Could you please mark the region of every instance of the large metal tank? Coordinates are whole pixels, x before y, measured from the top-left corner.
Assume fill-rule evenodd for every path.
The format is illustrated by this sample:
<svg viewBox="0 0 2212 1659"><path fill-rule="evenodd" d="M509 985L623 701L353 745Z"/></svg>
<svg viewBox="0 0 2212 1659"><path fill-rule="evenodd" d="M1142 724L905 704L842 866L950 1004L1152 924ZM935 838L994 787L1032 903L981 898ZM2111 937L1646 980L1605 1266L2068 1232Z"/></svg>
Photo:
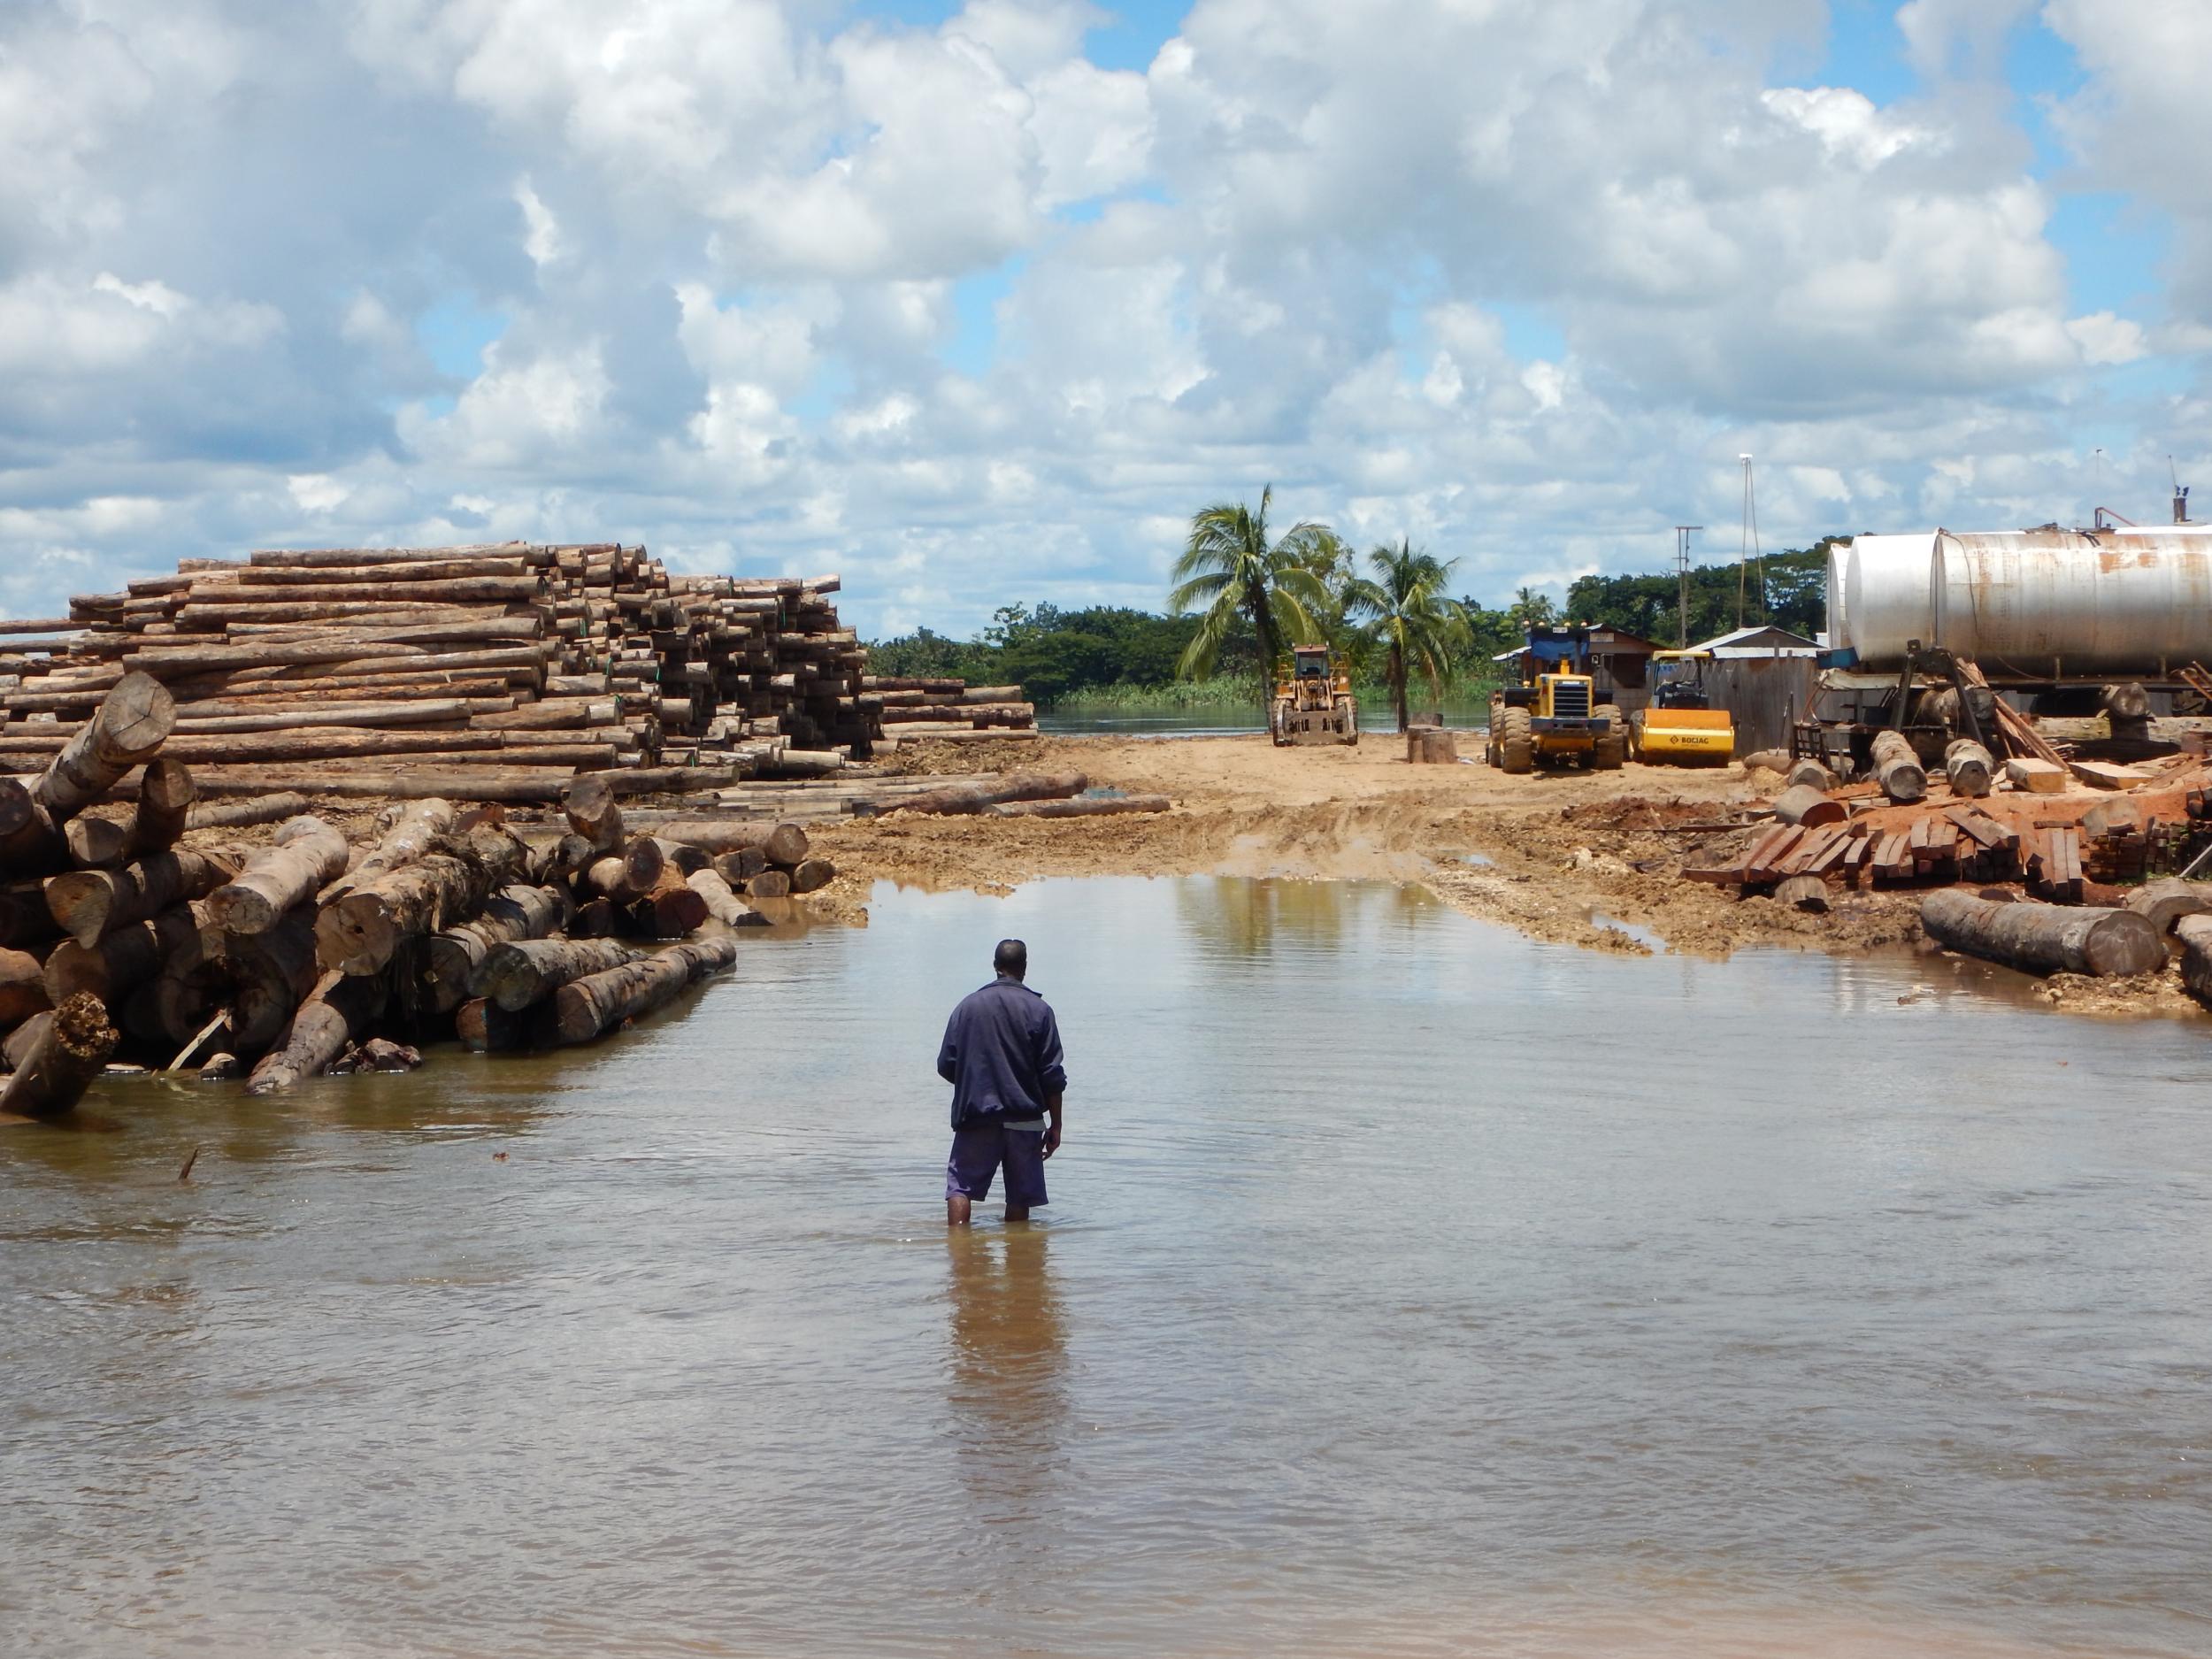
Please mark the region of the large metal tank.
<svg viewBox="0 0 2212 1659"><path fill-rule="evenodd" d="M1991 533L1934 533L1855 538L1846 566L1844 607L1849 644L1864 667L1896 666L1911 638L1975 659L1993 680L2163 679L2191 660L2212 664L2212 526L2125 527L2092 533L2053 529Z"/></svg>
<svg viewBox="0 0 2212 1659"><path fill-rule="evenodd" d="M1935 620L1933 586L1935 533L1859 537L1853 539L1843 568L1843 588L1839 595L1832 584L1830 598L1831 645L1852 647L1863 664L1878 668L1901 663L1909 640L1932 644ZM1839 632L1835 618L1840 614L1844 623Z"/></svg>

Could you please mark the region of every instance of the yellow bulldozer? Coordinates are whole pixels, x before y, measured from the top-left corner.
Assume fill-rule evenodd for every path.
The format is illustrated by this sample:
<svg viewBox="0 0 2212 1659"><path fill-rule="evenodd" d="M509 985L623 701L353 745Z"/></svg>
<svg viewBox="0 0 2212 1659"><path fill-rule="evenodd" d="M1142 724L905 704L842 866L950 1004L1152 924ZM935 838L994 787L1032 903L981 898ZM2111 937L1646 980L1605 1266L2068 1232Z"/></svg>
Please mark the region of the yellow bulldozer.
<svg viewBox="0 0 2212 1659"><path fill-rule="evenodd" d="M1724 765L1732 759L1735 741L1730 711L1712 708L1707 676L1713 659L1709 651L1656 651L1650 659L1651 702L1631 717L1628 735L1630 755L1642 762L1694 765Z"/></svg>
<svg viewBox="0 0 2212 1659"><path fill-rule="evenodd" d="M1624 758L1626 736L1616 706L1595 702L1595 681L1588 671L1587 629L1580 627L1531 626L1525 649L1517 655L1521 680L1493 692L1486 757L1491 765L1509 773L1526 773L1537 768L1582 765L1599 770L1619 769Z"/></svg>
<svg viewBox="0 0 2212 1659"><path fill-rule="evenodd" d="M1275 746L1327 744L1356 745L1359 738L1357 708L1346 666L1325 645L1294 647L1287 666L1279 667L1271 708L1270 730Z"/></svg>

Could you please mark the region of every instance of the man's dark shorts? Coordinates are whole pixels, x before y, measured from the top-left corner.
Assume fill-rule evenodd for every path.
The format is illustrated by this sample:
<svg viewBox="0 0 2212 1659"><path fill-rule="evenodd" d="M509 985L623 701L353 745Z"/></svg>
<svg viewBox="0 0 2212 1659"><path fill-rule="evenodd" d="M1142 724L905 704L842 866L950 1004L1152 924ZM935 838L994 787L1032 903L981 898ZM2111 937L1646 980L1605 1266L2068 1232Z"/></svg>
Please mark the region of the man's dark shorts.
<svg viewBox="0 0 2212 1659"><path fill-rule="evenodd" d="M1008 1129L996 1120L987 1118L956 1129L948 1166L947 1197L962 1196L979 1202L987 1198L995 1171L1005 1165L1005 1202L1016 1210L1047 1205L1041 1129Z"/></svg>

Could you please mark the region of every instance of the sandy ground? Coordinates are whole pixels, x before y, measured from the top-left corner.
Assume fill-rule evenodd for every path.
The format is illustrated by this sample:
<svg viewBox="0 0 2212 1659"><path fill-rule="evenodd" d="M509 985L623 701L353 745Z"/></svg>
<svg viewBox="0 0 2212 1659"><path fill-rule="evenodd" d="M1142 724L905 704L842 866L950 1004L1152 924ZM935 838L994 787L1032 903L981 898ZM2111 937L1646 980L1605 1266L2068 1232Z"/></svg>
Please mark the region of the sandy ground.
<svg viewBox="0 0 2212 1659"><path fill-rule="evenodd" d="M890 818L824 829L816 839L842 871L833 902L856 905L877 877L926 887L1004 888L1028 879L1056 875L1213 873L1420 880L1460 910L1547 940L1640 953L1653 933L1674 949L1717 956L1753 942L1862 949L1917 936L1914 902L1889 895L1846 895L1828 917L1805 917L1761 898L1744 902L1676 877L1686 853L1738 836L1721 827L1760 793L1740 765L1717 771L1630 765L1611 774L1573 772L1510 777L1479 764L1409 766L1396 741L1372 738L1355 748L1276 749L1263 737L1165 740L1078 738L901 754L905 770L1080 770L1094 787L1167 795L1178 803L1170 814L1066 820Z"/></svg>

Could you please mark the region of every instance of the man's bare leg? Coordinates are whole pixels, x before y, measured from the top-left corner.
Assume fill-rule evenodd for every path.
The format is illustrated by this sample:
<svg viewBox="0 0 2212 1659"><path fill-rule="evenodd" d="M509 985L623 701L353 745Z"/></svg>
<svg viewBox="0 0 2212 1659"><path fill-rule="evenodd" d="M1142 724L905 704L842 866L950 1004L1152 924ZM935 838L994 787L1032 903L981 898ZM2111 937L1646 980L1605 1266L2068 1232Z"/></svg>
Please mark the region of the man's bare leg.
<svg viewBox="0 0 2212 1659"><path fill-rule="evenodd" d="M1007 1223L1024 1222L1029 1220L1030 1211L1027 1207L1017 1207L1010 1203L1005 1209L1004 1218Z"/></svg>
<svg viewBox="0 0 2212 1659"><path fill-rule="evenodd" d="M948 1223L949 1227L966 1226L970 1224L971 1211L971 1201L966 1195L949 1195L947 1200Z"/></svg>

